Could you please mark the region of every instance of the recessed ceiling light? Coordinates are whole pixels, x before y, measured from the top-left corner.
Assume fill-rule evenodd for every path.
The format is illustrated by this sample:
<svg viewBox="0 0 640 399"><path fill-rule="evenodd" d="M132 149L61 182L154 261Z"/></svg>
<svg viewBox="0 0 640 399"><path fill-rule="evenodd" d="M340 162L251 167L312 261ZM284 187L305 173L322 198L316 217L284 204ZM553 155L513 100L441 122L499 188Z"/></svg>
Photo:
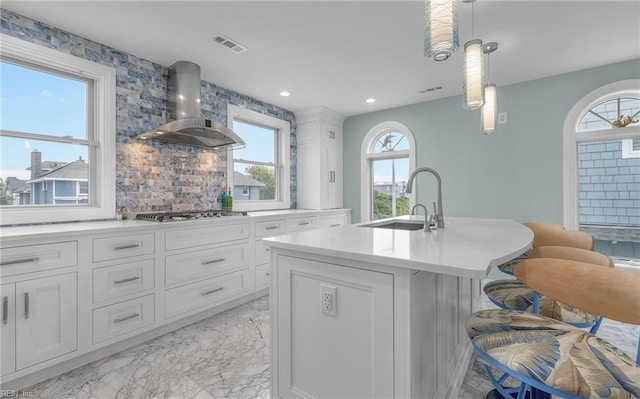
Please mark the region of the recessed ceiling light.
<svg viewBox="0 0 640 399"><path fill-rule="evenodd" d="M290 96L290 93L287 91L281 91L280 94L281 96L286 97Z"/></svg>
<svg viewBox="0 0 640 399"><path fill-rule="evenodd" d="M372 98L368 98L367 100L366 98L366 103L367 103L371 104L376 102L376 99Z"/></svg>

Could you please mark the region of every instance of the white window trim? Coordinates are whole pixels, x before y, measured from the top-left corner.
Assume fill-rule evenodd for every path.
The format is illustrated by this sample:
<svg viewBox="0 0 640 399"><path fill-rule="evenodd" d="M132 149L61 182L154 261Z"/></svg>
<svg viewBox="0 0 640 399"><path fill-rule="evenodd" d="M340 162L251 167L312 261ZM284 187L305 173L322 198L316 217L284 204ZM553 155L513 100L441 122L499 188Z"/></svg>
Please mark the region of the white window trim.
<svg viewBox="0 0 640 399"><path fill-rule="evenodd" d="M57 207L49 206L2 207L0 225L26 224L31 223L107 219L115 217L115 185L116 105L116 70L112 68L3 34L0 34L0 55L27 63L45 66L52 69L83 76L94 81L94 138L99 144L92 159L94 165L91 169L90 183L91 205Z"/></svg>
<svg viewBox="0 0 640 399"><path fill-rule="evenodd" d="M290 169L291 165L290 158L290 123L286 121L266 115L234 105L228 103L227 110L227 126L233 130L233 122L234 118L275 129L278 135L277 141L278 145L277 151L279 159L275 161L278 166L278 181L276 185L278 190L277 196L278 200L270 201L263 200L255 201L234 201L233 206L234 210L243 211L273 210L276 209L290 209ZM227 185L233 188L233 176L234 172L233 157L233 149L227 150Z"/></svg>
<svg viewBox="0 0 640 399"><path fill-rule="evenodd" d="M634 158L640 158L640 150L633 151L633 139L628 139L626 140L622 140L622 157L623 159Z"/></svg>
<svg viewBox="0 0 640 399"><path fill-rule="evenodd" d="M578 182L577 145L581 142L604 140L614 140L619 139L624 141L637 137L640 133L640 126L628 126L623 128L598 130L581 132L577 131L579 122L584 113L601 103L615 98L640 95L640 79L630 79L605 85L591 92L579 100L570 110L565 120L563 130L563 204L564 226L570 229L577 230L579 225L578 204Z"/></svg>
<svg viewBox="0 0 640 399"><path fill-rule="evenodd" d="M378 124L371 128L362 142L361 151L361 222L369 222L372 218L372 194L373 180L371 164L373 159L385 159L409 157L409 172L415 170L416 166L415 154L416 148L414 136L408 128L402 123L395 121L387 121ZM409 150L397 151L392 155L387 153L381 154L374 154L370 152L376 140L380 135L390 131L395 131L404 135L409 142ZM415 189L409 196L410 208L415 202Z"/></svg>

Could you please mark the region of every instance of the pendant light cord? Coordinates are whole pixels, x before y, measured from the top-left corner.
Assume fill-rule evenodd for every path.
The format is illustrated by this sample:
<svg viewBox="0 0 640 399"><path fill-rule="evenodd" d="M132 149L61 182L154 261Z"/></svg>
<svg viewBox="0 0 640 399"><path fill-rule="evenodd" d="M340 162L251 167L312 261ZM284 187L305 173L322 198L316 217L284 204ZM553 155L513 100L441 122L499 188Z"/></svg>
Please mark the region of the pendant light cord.
<svg viewBox="0 0 640 399"><path fill-rule="evenodd" d="M472 4L472 36L471 34L472 39L475 38L475 1L473 1Z"/></svg>

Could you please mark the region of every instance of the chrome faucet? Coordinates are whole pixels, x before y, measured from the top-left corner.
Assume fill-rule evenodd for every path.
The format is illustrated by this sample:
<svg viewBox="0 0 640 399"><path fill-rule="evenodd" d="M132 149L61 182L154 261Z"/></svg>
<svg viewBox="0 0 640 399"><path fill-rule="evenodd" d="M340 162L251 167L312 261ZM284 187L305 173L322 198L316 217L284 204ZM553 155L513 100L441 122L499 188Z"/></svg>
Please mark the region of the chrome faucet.
<svg viewBox="0 0 640 399"><path fill-rule="evenodd" d="M430 221L428 217L427 210L426 206L420 203L413 205L411 212L411 215L416 215L416 208L421 206L424 210L425 217L424 230L426 232L430 232L431 230L430 225Z"/></svg>
<svg viewBox="0 0 640 399"><path fill-rule="evenodd" d="M440 228L444 228L444 221L442 205L441 176L436 171L430 168L426 167L422 167L414 170L410 175L408 179L407 186L405 192L409 194L412 192L413 181L416 175L421 172L428 172L434 175L437 181L438 186L437 213L434 215L437 227ZM425 212L426 214L426 207Z"/></svg>

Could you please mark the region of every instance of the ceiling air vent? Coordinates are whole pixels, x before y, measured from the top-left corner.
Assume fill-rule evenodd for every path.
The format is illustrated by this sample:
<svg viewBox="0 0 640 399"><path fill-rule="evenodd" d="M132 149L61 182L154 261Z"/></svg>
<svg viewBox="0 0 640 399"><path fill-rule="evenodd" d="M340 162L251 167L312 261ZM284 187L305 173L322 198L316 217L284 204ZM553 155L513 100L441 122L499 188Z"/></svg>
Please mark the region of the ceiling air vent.
<svg viewBox="0 0 640 399"><path fill-rule="evenodd" d="M436 86L425 89L419 91L420 94L430 93L435 91L443 89L443 86L439 85L441 86Z"/></svg>
<svg viewBox="0 0 640 399"><path fill-rule="evenodd" d="M231 39L220 34L216 33L214 36L214 41L219 44L223 45L235 53L238 54L242 53L248 50L248 48Z"/></svg>

